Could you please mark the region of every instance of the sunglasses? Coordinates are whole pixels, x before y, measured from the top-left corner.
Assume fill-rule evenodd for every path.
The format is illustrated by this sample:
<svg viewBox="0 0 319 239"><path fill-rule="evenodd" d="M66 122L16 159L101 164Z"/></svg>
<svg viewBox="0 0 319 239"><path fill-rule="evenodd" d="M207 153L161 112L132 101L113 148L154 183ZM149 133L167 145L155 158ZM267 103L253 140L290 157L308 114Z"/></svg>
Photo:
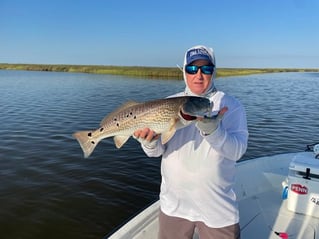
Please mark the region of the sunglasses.
<svg viewBox="0 0 319 239"><path fill-rule="evenodd" d="M199 68L203 74L212 75L214 71L214 66L212 65L205 65L201 66L191 65L187 65L185 68L186 73L191 74L196 74L198 72Z"/></svg>

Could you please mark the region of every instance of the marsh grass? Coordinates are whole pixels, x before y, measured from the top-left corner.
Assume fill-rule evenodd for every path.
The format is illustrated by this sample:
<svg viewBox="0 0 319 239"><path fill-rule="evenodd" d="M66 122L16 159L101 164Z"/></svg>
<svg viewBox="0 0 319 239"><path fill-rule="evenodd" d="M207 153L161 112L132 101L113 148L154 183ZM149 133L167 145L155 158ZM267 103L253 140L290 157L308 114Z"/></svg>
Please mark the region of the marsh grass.
<svg viewBox="0 0 319 239"><path fill-rule="evenodd" d="M153 67L131 66L113 66L91 65L60 65L38 64L12 64L0 63L0 69L15 70L45 71L60 72L78 72L82 73L103 74L123 75L150 78L178 78L182 79L182 72L179 68L175 67ZM319 72L319 69L304 69L282 68L238 68L217 68L217 77L221 77L241 75L245 75L266 73L289 72Z"/></svg>

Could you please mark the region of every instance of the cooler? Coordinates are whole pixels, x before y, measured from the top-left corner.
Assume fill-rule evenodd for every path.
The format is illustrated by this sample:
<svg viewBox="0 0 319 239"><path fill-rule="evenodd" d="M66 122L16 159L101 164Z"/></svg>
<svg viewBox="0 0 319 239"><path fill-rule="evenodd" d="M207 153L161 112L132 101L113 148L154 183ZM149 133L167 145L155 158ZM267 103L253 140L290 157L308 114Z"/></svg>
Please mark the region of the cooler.
<svg viewBox="0 0 319 239"><path fill-rule="evenodd" d="M294 157L290 163L289 167L288 184L288 193L287 204L288 210L298 213L314 216L319 218L319 159L316 159L314 154L309 152L310 153L302 153L298 154Z"/></svg>

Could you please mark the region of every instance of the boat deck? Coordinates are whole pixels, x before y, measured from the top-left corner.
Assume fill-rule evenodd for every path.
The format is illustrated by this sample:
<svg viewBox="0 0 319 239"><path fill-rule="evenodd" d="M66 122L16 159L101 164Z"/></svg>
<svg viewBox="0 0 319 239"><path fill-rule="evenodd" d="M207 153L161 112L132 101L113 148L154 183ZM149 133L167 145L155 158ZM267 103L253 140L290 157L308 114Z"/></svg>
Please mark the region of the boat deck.
<svg viewBox="0 0 319 239"><path fill-rule="evenodd" d="M316 217L295 213L287 209L287 200L282 199L283 183L287 178L290 161L295 154L281 154L281 155L259 158L238 163L237 166L238 175L236 181L235 189L238 198L240 215L241 239L278 239L282 238L295 239L319 239L319 215ZM112 239L153 239L157 238L159 202L157 201L130 221L109 238ZM287 237L281 237L275 233L286 233ZM198 235L195 233L193 239L199 239Z"/></svg>
<svg viewBox="0 0 319 239"><path fill-rule="evenodd" d="M242 238L275 239L281 238L275 232L279 233L283 232L288 234L288 239L319 239L318 233L319 231L319 218L305 215L292 212L287 209L287 200L282 200L282 193L283 189L282 182L286 181L289 169L289 164L294 154L285 154L272 157L268 157L256 159L239 164L240 167L236 187L239 203L241 234Z"/></svg>

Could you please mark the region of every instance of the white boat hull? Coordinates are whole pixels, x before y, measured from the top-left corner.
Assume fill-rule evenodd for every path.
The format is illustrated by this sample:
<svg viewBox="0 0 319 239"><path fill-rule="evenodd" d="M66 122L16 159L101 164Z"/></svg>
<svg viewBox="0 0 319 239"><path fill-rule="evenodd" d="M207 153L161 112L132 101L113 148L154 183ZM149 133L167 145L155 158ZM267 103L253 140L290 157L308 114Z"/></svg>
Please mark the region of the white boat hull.
<svg viewBox="0 0 319 239"><path fill-rule="evenodd" d="M253 159L237 163L237 176L235 188L239 204L241 233L241 238L246 239L280 239L279 233L285 233L289 239L319 239L319 218L302 214L295 213L287 209L287 200L282 200L282 193L283 189L282 182L286 180L288 175L290 161L297 154L291 153ZM157 201L139 214L118 230L108 238L113 239L153 239L157 238L158 222L159 202ZM309 152L298 153L301 154L313 154ZM199 235L195 234L193 238L197 239Z"/></svg>

